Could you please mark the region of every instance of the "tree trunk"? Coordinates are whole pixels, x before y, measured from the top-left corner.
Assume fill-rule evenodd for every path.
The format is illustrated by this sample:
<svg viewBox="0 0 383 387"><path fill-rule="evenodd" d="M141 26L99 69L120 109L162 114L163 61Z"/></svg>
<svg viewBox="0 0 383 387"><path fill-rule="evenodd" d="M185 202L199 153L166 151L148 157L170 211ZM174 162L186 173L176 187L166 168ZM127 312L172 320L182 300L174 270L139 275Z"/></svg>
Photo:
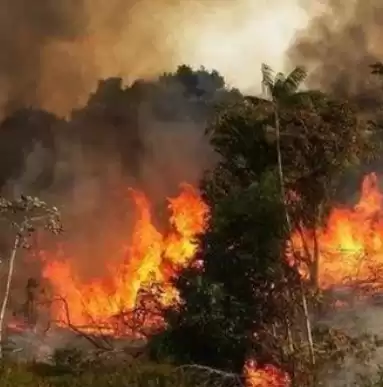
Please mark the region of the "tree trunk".
<svg viewBox="0 0 383 387"><path fill-rule="evenodd" d="M317 232L317 226L315 225L312 232L313 242L313 258L312 279L312 284L315 291L317 291L319 287L319 269L320 259L319 244Z"/></svg>
<svg viewBox="0 0 383 387"><path fill-rule="evenodd" d="M307 339L309 347L309 352L312 365L315 365L315 358L314 345L313 341L311 323L310 318L307 301L306 296L304 292L302 281L301 282L301 291L302 305L304 313L306 328Z"/></svg>
<svg viewBox="0 0 383 387"><path fill-rule="evenodd" d="M292 227L290 217L288 211L286 199L286 195L284 181L283 165L282 160L280 141L280 126L279 111L277 102L273 100L274 108L275 125L276 133L277 161L278 165L278 171L280 182L280 186L282 199L284 207L285 216L289 234L291 237L292 231ZM307 301L304 291L303 286L301 278L300 280L301 300L304 313L306 329L307 339L309 347L309 351L312 364L315 365L315 356L311 324L308 308Z"/></svg>
<svg viewBox="0 0 383 387"><path fill-rule="evenodd" d="M14 271L14 267L16 255L19 245L20 241L20 237L16 236L15 240L14 245L11 252L8 272L5 292L2 303L0 314L0 359L3 359L3 343L4 323L5 315L9 298L11 285Z"/></svg>
<svg viewBox="0 0 383 387"><path fill-rule="evenodd" d="M277 156L278 172L280 183L280 187L282 199L284 207L285 216L288 229L289 232L291 232L292 228L289 214L287 208L286 195L284 182L283 165L281 152L280 139L280 123L278 107L274 101L275 130L276 128L276 140Z"/></svg>
<svg viewBox="0 0 383 387"><path fill-rule="evenodd" d="M286 327L287 339L288 341L289 353L290 351L289 355L293 354L294 352L294 345L293 338L292 334L290 321L288 317L286 315L286 322L285 320Z"/></svg>
<svg viewBox="0 0 383 387"><path fill-rule="evenodd" d="M318 233L317 231L321 221L323 213L323 206L321 203L318 209L318 213L315 219L315 223L313 229L313 241L314 245L313 258L313 274L312 272L314 289L316 292L319 288L319 280L320 258L320 250L319 246Z"/></svg>

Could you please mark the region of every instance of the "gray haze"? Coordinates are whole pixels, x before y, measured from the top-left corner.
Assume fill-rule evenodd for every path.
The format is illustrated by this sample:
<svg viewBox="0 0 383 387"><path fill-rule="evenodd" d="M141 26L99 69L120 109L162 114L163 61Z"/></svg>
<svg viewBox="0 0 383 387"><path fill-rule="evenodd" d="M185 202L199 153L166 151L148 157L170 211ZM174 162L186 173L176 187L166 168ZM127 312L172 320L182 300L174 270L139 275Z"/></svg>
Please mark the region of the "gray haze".
<svg viewBox="0 0 383 387"><path fill-rule="evenodd" d="M383 35L383 9L381 0L350 0L346 1L332 0L324 0L318 8L316 17L312 18L307 27L298 33L294 42L287 52L288 61L293 64L306 66L309 71L309 78L307 83L309 87L320 88L331 92L340 97L349 98L357 102L360 107L367 108L374 107L381 102L380 84L370 73L370 65L383 59L383 48L381 44L381 39Z"/></svg>

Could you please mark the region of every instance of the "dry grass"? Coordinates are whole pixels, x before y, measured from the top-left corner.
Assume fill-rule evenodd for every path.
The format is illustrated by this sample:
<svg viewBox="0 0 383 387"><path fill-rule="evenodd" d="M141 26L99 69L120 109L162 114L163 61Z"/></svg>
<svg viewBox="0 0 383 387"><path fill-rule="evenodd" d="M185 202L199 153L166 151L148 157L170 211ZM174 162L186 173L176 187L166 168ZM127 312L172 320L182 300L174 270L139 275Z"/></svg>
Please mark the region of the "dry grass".
<svg viewBox="0 0 383 387"><path fill-rule="evenodd" d="M132 361L130 357L124 360L120 358L116 361L111 361L104 357L91 359L84 357L84 353L77 350L57 350L51 364L4 362L0 367L0 387L128 387L211 387L237 387L242 386L238 376L202 366L193 365L178 367L168 364L157 364L143 359Z"/></svg>
<svg viewBox="0 0 383 387"><path fill-rule="evenodd" d="M157 387L188 387L196 384L187 381L188 378L186 374L174 372L174 368L166 365L142 364L123 366L125 367L103 368L94 366L80 370L76 369L72 370L57 366L51 366L40 364L19 364L9 363L2 366L0 372L0 386L3 387L127 387L139 387L144 386Z"/></svg>

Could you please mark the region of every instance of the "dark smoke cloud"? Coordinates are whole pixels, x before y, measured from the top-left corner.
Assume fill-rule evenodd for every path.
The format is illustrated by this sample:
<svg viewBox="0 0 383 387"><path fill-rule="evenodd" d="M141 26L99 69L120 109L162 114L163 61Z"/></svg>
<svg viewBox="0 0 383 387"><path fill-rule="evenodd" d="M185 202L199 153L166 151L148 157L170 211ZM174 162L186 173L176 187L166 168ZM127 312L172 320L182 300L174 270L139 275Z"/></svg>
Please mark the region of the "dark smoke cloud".
<svg viewBox="0 0 383 387"><path fill-rule="evenodd" d="M308 87L320 88L333 93L340 97L352 99L362 108L374 108L381 100L380 85L371 73L370 65L383 59L383 47L380 42L383 35L383 9L381 0L350 0L346 1L334 0L324 0L321 5L318 15L311 20L307 28L299 32L293 44L290 48L288 54L289 61L296 65L305 65L309 71Z"/></svg>
<svg viewBox="0 0 383 387"><path fill-rule="evenodd" d="M173 71L179 64L180 41L183 52L193 43L183 39L183 31L187 31L188 26L198 23L199 15L205 15L215 7L222 4L222 0L201 0L195 1L173 0L54 0L0 0L0 113L9 112L21 106L30 105L48 110L61 115L68 115L73 108L85 104L89 93L96 88L99 79L115 76L122 77L127 84L139 78L150 78L167 71ZM195 22L190 21L190 13L195 17Z"/></svg>
<svg viewBox="0 0 383 387"><path fill-rule="evenodd" d="M130 1L114 0L109 1L71 0L0 0L0 110L6 109L11 110L26 105L30 105L46 108L51 111L66 114L73 108L84 102L91 89L95 87L98 79L123 73L130 78L155 74L168 68L172 63L172 56L167 47L167 31L166 27L167 15L173 4L168 1Z"/></svg>
<svg viewBox="0 0 383 387"><path fill-rule="evenodd" d="M35 1L21 0L0 0L0 93L2 106L12 109L23 104L36 104L39 100L38 91L42 68L41 55L45 47L53 41L71 41L80 35L84 17L84 12L81 2L74 0L60 0L56 1L42 0ZM72 15L76 15L74 21Z"/></svg>
<svg viewBox="0 0 383 387"><path fill-rule="evenodd" d="M224 81L217 73L192 70L184 65L175 73L153 81L138 81L125 88L120 78L111 78L100 81L95 92L90 94L84 107L74 110L68 119L60 119L52 114L38 109L21 109L8 116L0 125L0 188L4 196L13 197L22 194L35 195L60 208L66 233L59 239L66 245L66 258L76 260L76 266L88 275L103 273L107 260L121 256L121 251L130 243L131 228L137 216L129 192L130 187L142 191L147 195L152 206L154 222L162 229L169 226L166 208L166 197L178 194L180 182L187 182L197 186L204 171L213 165L215 157L205 134L205 126L214 111L214 103L238 94L224 88ZM24 270L29 275L33 270ZM53 242L56 249L56 238Z"/></svg>

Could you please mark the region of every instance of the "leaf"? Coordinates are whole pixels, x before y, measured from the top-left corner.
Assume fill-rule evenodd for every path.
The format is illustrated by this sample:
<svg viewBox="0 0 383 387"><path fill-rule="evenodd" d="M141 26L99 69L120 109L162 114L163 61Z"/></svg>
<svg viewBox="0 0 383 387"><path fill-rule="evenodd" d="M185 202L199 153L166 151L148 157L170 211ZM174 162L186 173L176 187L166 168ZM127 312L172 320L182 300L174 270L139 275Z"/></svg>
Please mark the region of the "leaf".
<svg viewBox="0 0 383 387"><path fill-rule="evenodd" d="M262 64L261 66L262 80L262 86L264 94L271 94L271 92L274 86L274 75L273 71L270 66L266 64Z"/></svg>
<svg viewBox="0 0 383 387"><path fill-rule="evenodd" d="M286 90L289 94L295 93L304 80L305 80L307 76L307 72L304 68L300 67L296 67L286 78L284 84L284 86Z"/></svg>

